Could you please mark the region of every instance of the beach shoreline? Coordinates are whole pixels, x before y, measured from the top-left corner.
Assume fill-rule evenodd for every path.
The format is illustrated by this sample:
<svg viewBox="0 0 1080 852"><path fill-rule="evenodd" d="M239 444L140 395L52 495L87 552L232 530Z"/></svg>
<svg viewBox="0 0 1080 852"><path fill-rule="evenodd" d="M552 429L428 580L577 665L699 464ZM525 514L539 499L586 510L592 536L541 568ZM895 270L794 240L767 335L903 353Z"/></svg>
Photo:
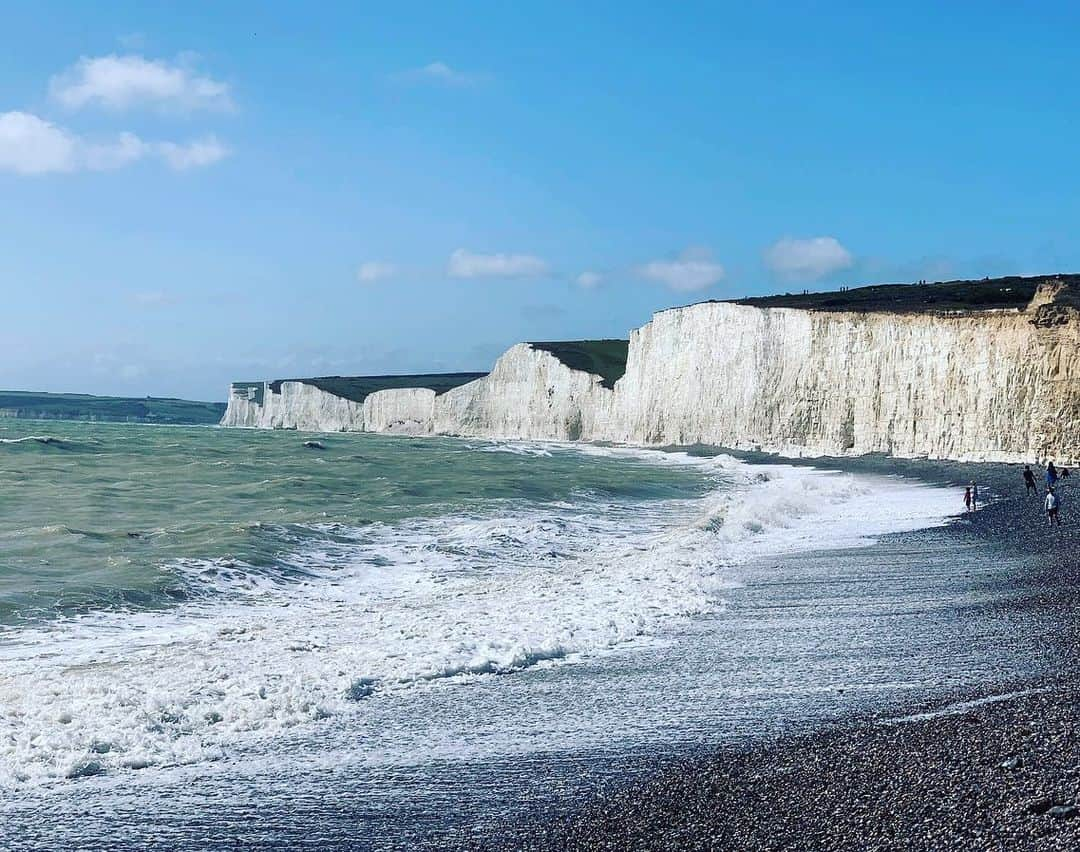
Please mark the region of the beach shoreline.
<svg viewBox="0 0 1080 852"><path fill-rule="evenodd" d="M952 783L995 789L987 781L966 781L967 764L936 781L921 744L971 736L971 714L982 713L986 729L1002 731L982 752L970 745L952 749L962 763L992 768L1015 757L1016 712L1056 719L1047 704L1068 709L1071 679L1055 676L1072 646L1062 643L1062 615L1076 602L1044 555L1075 549L1071 494L1065 489L1064 527L1048 532L1040 499L1026 498L1018 467L889 459L794 459L723 452L763 466L747 480L762 492L730 515L710 509L707 543L731 530L758 539L761 523L783 531L782 542L723 570L722 605L682 622L660 641L577 662L421 690L404 704L374 697L365 711L310 730L302 725L282 740L287 761L265 764L279 746L145 772L94 774L5 802L0 814L19 849L48 849L94 836L96 848L214 849L224 837L238 848L277 848L291 844L340 849L943 848L935 839L959 833L952 823L940 820L934 842L887 845L911 833L873 810L873 797L917 809L904 798L925 772L935 796L946 802ZM424 734L418 761L403 752L380 768L366 764L356 742L382 743L382 724L399 718L440 719L442 741ZM1070 754L1057 739L1040 740L1041 725L1031 727L1021 765L1004 780L1028 784L1034 769L1053 775L1047 755ZM962 511L963 486L975 477L988 504L977 515L938 525L953 508ZM296 436L266 434L295 466L310 464ZM1005 698L958 708L948 715L894 724L898 717L990 696ZM328 441L328 452L372 464L381 438L357 455L349 441ZM1071 788L1057 784L1046 808L1071 802ZM88 815L71 821L69 791L83 802ZM529 731L549 737L538 745L517 748ZM829 525L828 501L838 499L840 527ZM719 449L675 447L676 452L709 457ZM1028 802L1024 786L994 795ZM151 826L140 816L151 801L160 816ZM882 773L900 778L896 791L875 778ZM818 826L807 816L827 800ZM978 653L979 641L993 643L992 653ZM886 836L865 833L879 822ZM988 848L972 840L955 848ZM119 830L115 844L99 838Z"/></svg>
<svg viewBox="0 0 1080 852"><path fill-rule="evenodd" d="M714 747L711 753L659 769L653 777L592 798L570 816L511 830L481 847L536 849L730 849L734 850L1073 849L1080 847L1080 741L1077 737L1078 691L1076 607L1080 600L1080 538L1068 485L1062 510L1064 526L1049 530L1041 501L1024 493L1022 466L898 460L872 456L864 459L814 459L782 461L866 473L894 474L956 488L959 512L965 483L976 479L987 502L975 515L958 518L952 529L1000 546L1003 554L1024 556L1003 604L1050 620L1054 627L1045 649L1048 664L1042 674L914 700L907 712L861 713L812 733L800 732ZM751 461L781 461L772 456L736 454ZM1046 492L1039 470L1040 493Z"/></svg>

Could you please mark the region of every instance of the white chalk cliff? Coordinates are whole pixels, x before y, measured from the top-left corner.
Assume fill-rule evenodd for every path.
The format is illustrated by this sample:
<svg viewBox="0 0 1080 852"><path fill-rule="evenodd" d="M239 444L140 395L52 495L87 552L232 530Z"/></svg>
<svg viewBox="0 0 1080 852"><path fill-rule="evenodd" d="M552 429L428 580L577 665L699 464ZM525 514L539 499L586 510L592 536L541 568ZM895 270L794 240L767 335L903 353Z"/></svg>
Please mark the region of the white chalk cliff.
<svg viewBox="0 0 1080 852"><path fill-rule="evenodd" d="M1010 461L1052 458L1068 463L1080 462L1080 310L1056 302L1057 289L1044 285L1027 309L938 313L842 312L712 302L663 311L631 334L625 374L609 390L596 375L569 368L552 353L520 343L504 353L489 375L438 395L425 389L379 390L358 404L300 382L281 382L279 394L265 384L260 404L234 388L222 425L331 431L366 431L537 439L604 441L642 445L705 444L772 451L788 455L850 455L879 452L898 456Z"/></svg>
<svg viewBox="0 0 1080 852"><path fill-rule="evenodd" d="M263 383L259 397L250 396L235 385L231 388L227 409L221 423L225 426L271 429L295 429L309 431L365 431L364 405L332 394L311 385L297 381L280 382L277 391L272 390L271 383Z"/></svg>

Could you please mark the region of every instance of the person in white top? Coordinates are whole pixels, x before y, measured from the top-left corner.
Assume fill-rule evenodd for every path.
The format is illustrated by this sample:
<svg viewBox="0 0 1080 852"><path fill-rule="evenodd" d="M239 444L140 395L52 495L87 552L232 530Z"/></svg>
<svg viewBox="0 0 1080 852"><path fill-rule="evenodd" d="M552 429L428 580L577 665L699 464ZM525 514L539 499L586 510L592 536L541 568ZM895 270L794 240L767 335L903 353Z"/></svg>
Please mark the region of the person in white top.
<svg viewBox="0 0 1080 852"><path fill-rule="evenodd" d="M1045 500L1045 505L1047 513L1049 525L1057 524L1060 525L1059 510L1059 500L1055 493L1053 488L1049 488Z"/></svg>

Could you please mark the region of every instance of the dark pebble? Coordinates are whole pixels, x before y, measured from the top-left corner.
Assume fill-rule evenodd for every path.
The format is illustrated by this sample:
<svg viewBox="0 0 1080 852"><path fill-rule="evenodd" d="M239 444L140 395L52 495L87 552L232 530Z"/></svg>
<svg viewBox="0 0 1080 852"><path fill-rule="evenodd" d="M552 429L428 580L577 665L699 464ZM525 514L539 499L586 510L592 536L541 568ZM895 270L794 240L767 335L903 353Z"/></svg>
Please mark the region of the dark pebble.
<svg viewBox="0 0 1080 852"><path fill-rule="evenodd" d="M1008 675L971 693L948 694L913 702L912 712L1017 691L1017 697L977 705L964 712L896 724L871 716L843 721L830 730L743 744L702 743L712 756L657 769L650 781L631 783L581 804L569 817L502 826L486 836L473 836L470 845L486 849L575 850L825 850L831 852L880 850L1054 852L1080 849L1080 807L1069 802L1080 801L1080 665L1080 520L1048 535L1044 518L1025 501L1019 467L977 466L973 472L990 493L1019 495L982 508L972 524L977 534L1029 559L1011 580L1001 617L1047 626L1044 652L1027 680ZM957 483L974 478L963 465L952 466Z"/></svg>

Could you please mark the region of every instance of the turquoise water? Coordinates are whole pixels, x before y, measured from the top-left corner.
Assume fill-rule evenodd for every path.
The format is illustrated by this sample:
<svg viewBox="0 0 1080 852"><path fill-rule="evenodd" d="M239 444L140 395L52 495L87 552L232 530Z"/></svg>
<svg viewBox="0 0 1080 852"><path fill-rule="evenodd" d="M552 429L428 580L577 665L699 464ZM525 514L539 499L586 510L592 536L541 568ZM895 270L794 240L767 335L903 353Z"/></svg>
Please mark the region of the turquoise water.
<svg viewBox="0 0 1080 852"><path fill-rule="evenodd" d="M619 766L605 757L673 748L831 712L839 696L885 696L937 680L943 654L961 678L980 670L965 637L949 636L953 608L971 597L948 540L860 560L805 556L823 547L855 553L876 535L935 526L954 509L955 495L914 482L778 464L749 465L724 455L538 443L0 420L0 829L13 828L30 849L99 845L115 823L117 845L155 845L169 822L168 848L217 848L217 840L261 822L256 844L270 848L322 838L333 848L415 848L413 829L422 823L442 831L462 818L461 802L487 813L573 787L586 764L602 774Z"/></svg>
<svg viewBox="0 0 1080 852"><path fill-rule="evenodd" d="M700 544L707 531L693 522L701 500L731 487L733 472L683 457L599 448L340 434L323 436L223 429L5 421L0 433L0 708L0 783L50 783L130 770L218 760L242 745L353 712L368 697L419 689L435 681L511 673L625 646L661 629L666 620L715 606L724 583L718 556Z"/></svg>
<svg viewBox="0 0 1080 852"><path fill-rule="evenodd" d="M295 433L0 420L0 624L15 624L109 608L165 607L215 590L194 580L188 561L237 560L247 571L282 582L304 575L304 566L281 561L281 553L295 550L301 539L326 539L327 529L313 530L312 524L362 525L483 512L498 506L564 501L653 501L702 495L716 480L691 467L656 466L631 457L584 457L577 453L536 448L511 451L492 443L345 435L323 436L324 450L304 447L305 437Z"/></svg>

